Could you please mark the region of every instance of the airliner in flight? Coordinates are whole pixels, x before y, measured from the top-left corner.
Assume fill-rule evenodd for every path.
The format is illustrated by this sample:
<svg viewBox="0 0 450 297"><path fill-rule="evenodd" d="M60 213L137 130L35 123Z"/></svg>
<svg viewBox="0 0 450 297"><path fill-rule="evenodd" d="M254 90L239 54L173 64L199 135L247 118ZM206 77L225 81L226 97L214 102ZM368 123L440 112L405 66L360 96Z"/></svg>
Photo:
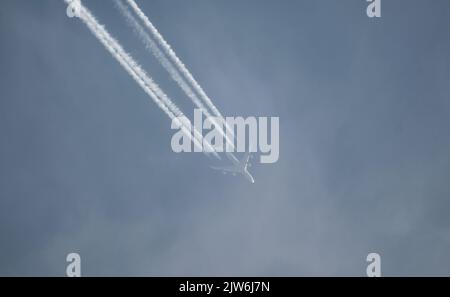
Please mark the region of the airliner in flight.
<svg viewBox="0 0 450 297"><path fill-rule="evenodd" d="M226 153L228 159L234 164L230 166L211 166L212 169L219 170L223 172L224 174L229 173L233 175L239 174L243 175L246 179L252 183L256 182L255 181L252 175L249 173L248 168L249 166L250 152L247 152L242 160L240 161L231 153Z"/></svg>

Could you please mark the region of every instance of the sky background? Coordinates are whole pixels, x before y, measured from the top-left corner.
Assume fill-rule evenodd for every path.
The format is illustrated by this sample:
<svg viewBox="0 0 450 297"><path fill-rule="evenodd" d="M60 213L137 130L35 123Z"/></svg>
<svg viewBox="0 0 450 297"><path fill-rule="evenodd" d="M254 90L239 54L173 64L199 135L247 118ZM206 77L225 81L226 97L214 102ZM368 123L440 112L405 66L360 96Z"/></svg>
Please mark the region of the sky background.
<svg viewBox="0 0 450 297"><path fill-rule="evenodd" d="M368 252L380 253L383 276L450 275L450 0L410 0L382 1L382 19L368 19L365 0L301 0L293 1L157 0L137 1L225 116L278 116L280 120L280 160L274 164L255 164L251 169L257 183L251 184L241 177L225 176L208 168L212 162L202 154L174 154L170 148L170 122L78 19L68 19L63 0L2 0L0 22L0 276L65 276L67 253L80 253L83 276L364 276ZM191 114L193 105L137 39L110 1L87 0L83 2L179 105Z"/></svg>

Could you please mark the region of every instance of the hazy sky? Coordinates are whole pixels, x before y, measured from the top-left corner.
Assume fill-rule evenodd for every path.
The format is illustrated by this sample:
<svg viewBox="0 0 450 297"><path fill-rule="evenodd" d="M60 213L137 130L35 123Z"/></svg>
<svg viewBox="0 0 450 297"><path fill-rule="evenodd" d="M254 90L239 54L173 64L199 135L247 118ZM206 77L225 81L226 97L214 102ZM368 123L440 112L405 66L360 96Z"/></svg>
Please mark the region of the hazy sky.
<svg viewBox="0 0 450 297"><path fill-rule="evenodd" d="M280 160L274 164L255 164L251 169L257 183L251 184L241 177L225 176L210 169L211 161L202 154L174 154L170 147L170 121L97 41L80 20L67 18L63 0L2 0L0 22L0 275L65 275L67 253L78 252L81 256L83 275L206 276L232 275L245 276L365 275L367 253L374 252L381 254L383 275L450 275L450 12L450 0L410 0L382 1L382 19L368 19L365 0L285 0L281 1L233 0L151 0L138 2L223 113L232 116L278 116L280 120ZM179 105L191 114L193 105L129 29L111 1L87 0L83 2Z"/></svg>

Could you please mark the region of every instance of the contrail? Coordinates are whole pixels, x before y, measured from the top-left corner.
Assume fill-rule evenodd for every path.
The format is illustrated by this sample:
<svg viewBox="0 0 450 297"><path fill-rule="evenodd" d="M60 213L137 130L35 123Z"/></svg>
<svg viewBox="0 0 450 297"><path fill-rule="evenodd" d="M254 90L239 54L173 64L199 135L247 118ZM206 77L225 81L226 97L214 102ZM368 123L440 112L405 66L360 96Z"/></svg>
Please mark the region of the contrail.
<svg viewBox="0 0 450 297"><path fill-rule="evenodd" d="M135 32L144 44L146 49L150 51L183 91L194 103L211 120L220 133L231 147L234 147L234 144L230 137L224 133L223 128L214 120L213 120L210 112L193 90L189 84L170 60L166 56L146 31L124 3L120 0L114 0L116 6L127 21L129 25L133 27ZM221 117L221 115L216 114L217 117ZM221 121L222 126L225 121Z"/></svg>
<svg viewBox="0 0 450 297"><path fill-rule="evenodd" d="M79 18L85 23L91 32L105 47L127 72L141 87L152 99L169 117L169 118L177 123L185 134L193 141L195 146L199 148L202 147L201 143L196 137L192 138L191 131L177 118L184 116L178 108L146 73L129 54L127 54L117 40L112 37L102 25L100 25L91 12L78 1ZM209 143L205 144L213 155L220 159L216 152L212 148ZM69 5L72 1L70 0L64 0ZM194 134L199 133L194 128Z"/></svg>
<svg viewBox="0 0 450 297"><path fill-rule="evenodd" d="M166 54L191 85L211 110L216 117L220 118L227 131L227 135L232 135L234 140L234 131L229 128L221 113L213 103L193 76L162 36L134 0L126 0L129 5L151 33L154 38L162 48ZM154 46L152 44L153 42L138 23L134 20L133 24L136 28L137 32L148 44L149 48L153 51ZM227 142L234 148L234 141L232 141L226 137ZM160 56L159 52L153 52L156 57ZM160 59L161 64L166 64L168 63ZM172 78L178 82L178 78L174 77ZM171 72L173 71L166 68L167 71ZM177 77L181 77L180 76L177 72ZM186 89L180 85L183 90ZM200 104L200 108L204 104ZM171 68L174 68L171 63ZM136 22L138 26L134 25ZM116 1L116 3L120 1Z"/></svg>

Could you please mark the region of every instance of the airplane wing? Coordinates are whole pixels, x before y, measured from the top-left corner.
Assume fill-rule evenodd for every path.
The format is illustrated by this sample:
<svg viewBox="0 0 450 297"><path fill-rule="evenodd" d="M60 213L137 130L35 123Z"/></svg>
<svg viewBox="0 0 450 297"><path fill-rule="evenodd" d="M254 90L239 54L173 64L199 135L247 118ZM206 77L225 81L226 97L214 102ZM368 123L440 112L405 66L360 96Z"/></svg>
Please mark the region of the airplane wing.
<svg viewBox="0 0 450 297"><path fill-rule="evenodd" d="M237 167L235 166L211 166L212 169L219 170L224 172L239 173L239 171Z"/></svg>

